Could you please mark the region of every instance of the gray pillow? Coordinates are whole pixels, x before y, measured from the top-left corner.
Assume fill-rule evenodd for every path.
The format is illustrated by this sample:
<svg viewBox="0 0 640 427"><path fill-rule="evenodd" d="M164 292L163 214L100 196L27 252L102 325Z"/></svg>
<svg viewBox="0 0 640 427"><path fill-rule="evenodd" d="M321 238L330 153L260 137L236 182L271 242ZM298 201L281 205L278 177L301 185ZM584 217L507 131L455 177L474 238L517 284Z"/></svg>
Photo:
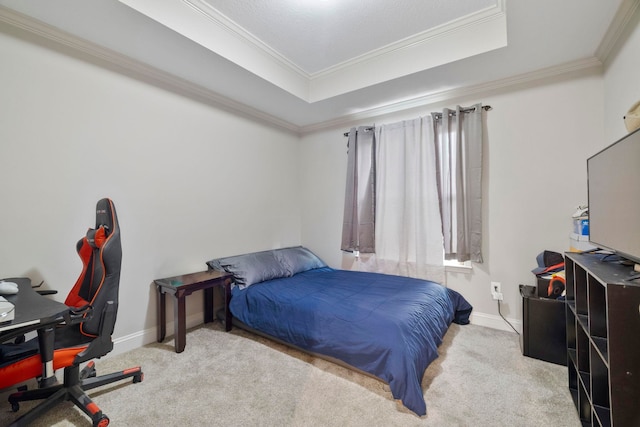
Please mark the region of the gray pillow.
<svg viewBox="0 0 640 427"><path fill-rule="evenodd" d="M256 283L282 277L287 277L290 275L288 271L275 257L273 251L259 252L229 257L211 260L206 263L213 269L226 271L232 273L235 279L235 284L242 289Z"/></svg>
<svg viewBox="0 0 640 427"><path fill-rule="evenodd" d="M305 271L317 268L326 267L327 265L319 258L309 250L301 246L293 247L274 250L275 256L287 271L289 276Z"/></svg>

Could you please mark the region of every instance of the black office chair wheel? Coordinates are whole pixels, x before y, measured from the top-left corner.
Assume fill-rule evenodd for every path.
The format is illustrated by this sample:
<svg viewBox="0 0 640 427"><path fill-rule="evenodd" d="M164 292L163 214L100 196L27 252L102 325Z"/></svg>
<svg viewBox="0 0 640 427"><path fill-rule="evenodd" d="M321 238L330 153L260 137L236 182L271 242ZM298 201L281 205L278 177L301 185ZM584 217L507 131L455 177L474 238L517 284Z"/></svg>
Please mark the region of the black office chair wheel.
<svg viewBox="0 0 640 427"><path fill-rule="evenodd" d="M12 412L18 412L20 407L19 402L18 400L15 400L10 396L8 400L11 405L11 408ZM24 385L17 387L18 392L25 392L29 389L28 388L26 385Z"/></svg>
<svg viewBox="0 0 640 427"><path fill-rule="evenodd" d="M102 414L99 419L93 421L93 427L106 427L109 425L110 421L110 420L107 415Z"/></svg>

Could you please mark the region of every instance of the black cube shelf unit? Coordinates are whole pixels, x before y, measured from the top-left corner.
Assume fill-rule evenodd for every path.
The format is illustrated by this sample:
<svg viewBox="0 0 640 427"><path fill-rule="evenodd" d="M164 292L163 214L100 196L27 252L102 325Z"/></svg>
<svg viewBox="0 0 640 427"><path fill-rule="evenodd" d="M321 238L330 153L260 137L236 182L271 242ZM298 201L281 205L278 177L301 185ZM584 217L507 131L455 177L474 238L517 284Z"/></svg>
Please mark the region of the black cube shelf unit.
<svg viewBox="0 0 640 427"><path fill-rule="evenodd" d="M566 269L566 310L568 377L569 387L581 421L584 426L617 427L640 426L640 285L638 280L628 280L633 273L633 267L623 265L617 262L609 262L607 257L597 254L587 254L567 253L565 257Z"/></svg>

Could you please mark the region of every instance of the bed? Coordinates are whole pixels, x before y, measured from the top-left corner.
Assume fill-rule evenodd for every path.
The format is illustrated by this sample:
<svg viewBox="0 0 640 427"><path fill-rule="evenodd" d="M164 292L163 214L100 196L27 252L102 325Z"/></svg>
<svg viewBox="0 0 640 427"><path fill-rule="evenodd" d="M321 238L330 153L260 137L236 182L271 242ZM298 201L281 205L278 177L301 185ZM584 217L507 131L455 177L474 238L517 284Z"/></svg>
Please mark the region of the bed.
<svg viewBox="0 0 640 427"><path fill-rule="evenodd" d="M388 384L394 398L402 401L403 405L420 416L427 414L421 383L427 366L438 357L437 349L451 323L468 324L472 307L460 294L437 283L418 279L374 273L332 269L306 248L299 246L215 259L207 262L209 268L231 272L235 277L228 309L240 323L267 336L314 354L323 355L374 376Z"/></svg>

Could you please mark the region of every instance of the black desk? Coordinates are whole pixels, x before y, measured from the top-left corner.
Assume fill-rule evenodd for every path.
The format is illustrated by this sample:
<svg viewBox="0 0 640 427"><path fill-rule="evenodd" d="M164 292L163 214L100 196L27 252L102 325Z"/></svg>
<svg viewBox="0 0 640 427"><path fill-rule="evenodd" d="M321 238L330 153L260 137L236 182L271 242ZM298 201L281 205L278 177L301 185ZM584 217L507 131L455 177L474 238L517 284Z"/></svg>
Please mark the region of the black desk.
<svg viewBox="0 0 640 427"><path fill-rule="evenodd" d="M64 304L45 297L39 294L32 288L30 278L9 278L4 280L17 283L20 291L14 295L4 295L5 299L14 305L14 317L12 321L0 323L0 343L32 331L37 331L41 355L43 363L43 375L39 386L44 387L52 384L55 380L53 366L54 326L64 321L63 314L68 312L68 307Z"/></svg>

